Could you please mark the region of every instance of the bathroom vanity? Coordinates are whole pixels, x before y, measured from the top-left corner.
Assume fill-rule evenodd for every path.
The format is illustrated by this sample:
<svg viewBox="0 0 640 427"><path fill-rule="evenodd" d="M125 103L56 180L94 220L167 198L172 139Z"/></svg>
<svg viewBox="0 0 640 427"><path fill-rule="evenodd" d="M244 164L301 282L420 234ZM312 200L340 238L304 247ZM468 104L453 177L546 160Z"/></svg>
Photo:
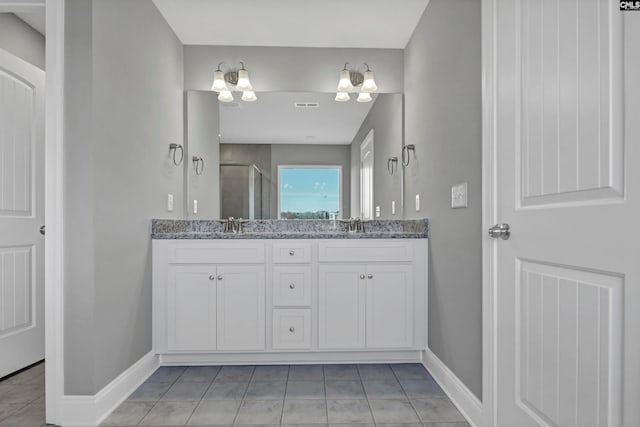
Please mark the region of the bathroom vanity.
<svg viewBox="0 0 640 427"><path fill-rule="evenodd" d="M345 225L334 221L250 221L241 233L225 232L221 221L185 221L153 220L153 345L163 364L305 363L418 361L426 345L427 321L427 220L365 222L364 232L348 232Z"/></svg>

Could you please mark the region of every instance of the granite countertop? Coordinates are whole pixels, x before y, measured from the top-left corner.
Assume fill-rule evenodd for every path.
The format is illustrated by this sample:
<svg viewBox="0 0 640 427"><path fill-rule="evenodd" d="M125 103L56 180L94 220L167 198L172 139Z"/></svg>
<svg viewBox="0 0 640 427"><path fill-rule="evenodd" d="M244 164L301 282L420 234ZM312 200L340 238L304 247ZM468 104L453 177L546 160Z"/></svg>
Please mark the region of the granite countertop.
<svg viewBox="0 0 640 427"><path fill-rule="evenodd" d="M347 224L332 220L252 220L244 224L242 233L237 233L224 232L223 224L217 220L176 220L152 219L152 239L353 239L422 238L428 238L428 219L408 220L379 220L363 221L365 231L356 233L347 231Z"/></svg>

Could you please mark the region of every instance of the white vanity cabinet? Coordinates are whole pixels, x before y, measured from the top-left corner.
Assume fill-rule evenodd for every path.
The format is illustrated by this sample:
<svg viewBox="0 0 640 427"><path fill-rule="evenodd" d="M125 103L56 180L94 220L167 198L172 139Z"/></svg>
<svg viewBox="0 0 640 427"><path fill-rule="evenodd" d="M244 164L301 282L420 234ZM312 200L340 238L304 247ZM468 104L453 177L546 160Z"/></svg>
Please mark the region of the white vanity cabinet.
<svg viewBox="0 0 640 427"><path fill-rule="evenodd" d="M406 361L418 361L426 345L427 317L427 239L234 239L153 239L153 346L163 363L183 364L224 363L332 363Z"/></svg>

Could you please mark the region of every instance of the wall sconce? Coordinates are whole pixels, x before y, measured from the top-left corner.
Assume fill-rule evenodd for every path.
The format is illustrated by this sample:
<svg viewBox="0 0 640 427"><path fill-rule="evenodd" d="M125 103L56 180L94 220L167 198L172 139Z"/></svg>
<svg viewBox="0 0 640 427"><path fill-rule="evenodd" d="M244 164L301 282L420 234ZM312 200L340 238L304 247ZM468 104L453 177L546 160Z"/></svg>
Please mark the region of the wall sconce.
<svg viewBox="0 0 640 427"><path fill-rule="evenodd" d="M346 68L351 64L347 62L339 74L339 81L335 101L340 102L346 102L350 100L349 93L359 86L360 92L357 98L357 102L368 102L372 101L371 93L375 92L378 88L374 80L373 71L370 70L369 65L365 63L367 69L363 74L356 69L351 69Z"/></svg>
<svg viewBox="0 0 640 427"><path fill-rule="evenodd" d="M194 167L194 171L196 175L202 175L204 166L204 161L202 157L194 156L193 155L192 159Z"/></svg>
<svg viewBox="0 0 640 427"><path fill-rule="evenodd" d="M406 145L402 147L402 162L405 167L409 165L410 161L410 153L413 152L413 156L415 159L415 145L413 144L409 144L411 145Z"/></svg>
<svg viewBox="0 0 640 427"><path fill-rule="evenodd" d="M244 92L241 99L246 102L252 102L257 100L253 87L250 82L248 72L244 67L244 63L240 62L241 69L223 72L221 68L224 62L219 62L217 70L214 71L214 79L211 90L219 93L218 99L222 102L230 102L234 100L233 95L227 84L235 86L235 90Z"/></svg>
<svg viewBox="0 0 640 427"><path fill-rule="evenodd" d="M184 150L182 145L174 143L169 144L169 151L172 156L174 165L178 166L182 163L184 155ZM180 156L178 160L177 156L177 151L180 150Z"/></svg>
<svg viewBox="0 0 640 427"><path fill-rule="evenodd" d="M388 160L387 166L390 177L391 175L392 177L397 169L398 157L389 157Z"/></svg>

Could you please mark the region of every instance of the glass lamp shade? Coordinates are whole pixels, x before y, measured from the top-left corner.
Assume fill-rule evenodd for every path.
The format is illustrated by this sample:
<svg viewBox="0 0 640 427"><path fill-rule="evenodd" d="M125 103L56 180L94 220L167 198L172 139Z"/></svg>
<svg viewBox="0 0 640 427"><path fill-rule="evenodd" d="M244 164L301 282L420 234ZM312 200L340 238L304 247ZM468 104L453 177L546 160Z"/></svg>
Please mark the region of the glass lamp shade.
<svg viewBox="0 0 640 427"><path fill-rule="evenodd" d="M253 88L249 80L248 73L248 71L244 69L240 69L238 72L238 81L236 86L237 90L242 91L253 91Z"/></svg>
<svg viewBox="0 0 640 427"><path fill-rule="evenodd" d="M257 98L254 92L252 91L244 91L242 97L240 98L244 101L248 102L252 102L257 100Z"/></svg>
<svg viewBox="0 0 640 427"><path fill-rule="evenodd" d="M346 92L339 92L336 94L335 101L340 102L346 102L350 100L350 97L348 93Z"/></svg>
<svg viewBox="0 0 640 427"><path fill-rule="evenodd" d="M231 92L227 90L222 90L224 91L221 91L218 97L218 100L222 102L231 102L234 100L233 96Z"/></svg>
<svg viewBox="0 0 640 427"><path fill-rule="evenodd" d="M364 74L364 80L362 85L361 92L367 93L371 93L376 91L378 88L375 82L372 71L366 71Z"/></svg>
<svg viewBox="0 0 640 427"><path fill-rule="evenodd" d="M337 87L337 91L340 92L348 92L354 89L350 79L350 75L348 70L345 69L340 72L340 78L339 83Z"/></svg>
<svg viewBox="0 0 640 427"><path fill-rule="evenodd" d="M372 100L370 93L362 92L358 94L357 101L358 102L371 102Z"/></svg>
<svg viewBox="0 0 640 427"><path fill-rule="evenodd" d="M219 92L226 91L228 90L224 79L224 73L220 70L216 70L214 73L214 80L211 89L214 91Z"/></svg>

